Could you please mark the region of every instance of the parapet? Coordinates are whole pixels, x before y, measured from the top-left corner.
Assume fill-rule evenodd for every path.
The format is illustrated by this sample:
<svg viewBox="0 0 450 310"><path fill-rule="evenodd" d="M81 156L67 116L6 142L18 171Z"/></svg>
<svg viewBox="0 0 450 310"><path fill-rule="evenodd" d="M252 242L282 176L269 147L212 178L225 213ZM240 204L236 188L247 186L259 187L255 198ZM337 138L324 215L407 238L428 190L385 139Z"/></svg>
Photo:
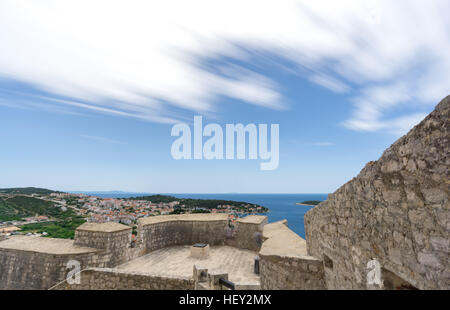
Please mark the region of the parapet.
<svg viewBox="0 0 450 310"><path fill-rule="evenodd" d="M259 251L263 241L262 234L264 227L268 221L268 217L260 215L250 215L243 218L237 219L235 225L233 233L233 237L231 240L227 240L228 244L239 248L248 249L254 251Z"/></svg>
<svg viewBox="0 0 450 310"><path fill-rule="evenodd" d="M263 232L264 241L260 251L260 255L288 257L295 257L304 258L308 256L307 252L306 241L298 235L288 228L286 219L282 221L276 222L265 225Z"/></svg>
<svg viewBox="0 0 450 310"><path fill-rule="evenodd" d="M0 242L0 249L21 251L54 255L69 255L93 253L97 251L96 249L88 247L79 246L75 246L73 240L66 239L50 238L34 237L18 235L16 236L12 236L9 238Z"/></svg>
<svg viewBox="0 0 450 310"><path fill-rule="evenodd" d="M142 242L144 247L147 252L173 245L192 245L196 243L204 243L212 245L222 245L226 237L225 233L228 226L228 214L181 214L179 215L166 215L143 218L138 220L138 229L141 233Z"/></svg>
<svg viewBox="0 0 450 310"><path fill-rule="evenodd" d="M316 289L325 289L325 279L323 262L307 254L306 241L288 228L286 220L277 222L269 224L264 226L263 235L264 241L259 253L261 285L261 289L287 289L291 290Z"/></svg>
<svg viewBox="0 0 450 310"><path fill-rule="evenodd" d="M85 223L78 227L75 232L75 239L74 244L80 246L85 246L100 249L116 249L120 248L124 249L130 246L131 240L131 234L132 228L128 226L112 222L105 223Z"/></svg>
<svg viewBox="0 0 450 310"><path fill-rule="evenodd" d="M203 222L208 221L206 222L221 221L228 221L228 214L218 213L213 214L209 213L200 213L198 214L190 214L168 215L152 216L139 219L139 224L144 226L146 225L166 222L187 221L192 222Z"/></svg>
<svg viewBox="0 0 450 310"><path fill-rule="evenodd" d="M268 218L267 216L257 215L249 215L243 218L240 218L236 221L239 223L258 224L263 224L267 223Z"/></svg>

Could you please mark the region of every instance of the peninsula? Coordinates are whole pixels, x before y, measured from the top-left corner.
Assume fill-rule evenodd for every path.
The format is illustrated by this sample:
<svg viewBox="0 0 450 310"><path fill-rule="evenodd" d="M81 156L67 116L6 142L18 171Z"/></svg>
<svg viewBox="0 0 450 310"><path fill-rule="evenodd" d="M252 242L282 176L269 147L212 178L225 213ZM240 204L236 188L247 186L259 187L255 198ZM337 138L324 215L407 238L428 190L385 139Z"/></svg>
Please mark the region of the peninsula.
<svg viewBox="0 0 450 310"><path fill-rule="evenodd" d="M322 202L323 201L314 200L310 200L312 201L305 201L297 203L296 204L296 205L305 206L315 206Z"/></svg>

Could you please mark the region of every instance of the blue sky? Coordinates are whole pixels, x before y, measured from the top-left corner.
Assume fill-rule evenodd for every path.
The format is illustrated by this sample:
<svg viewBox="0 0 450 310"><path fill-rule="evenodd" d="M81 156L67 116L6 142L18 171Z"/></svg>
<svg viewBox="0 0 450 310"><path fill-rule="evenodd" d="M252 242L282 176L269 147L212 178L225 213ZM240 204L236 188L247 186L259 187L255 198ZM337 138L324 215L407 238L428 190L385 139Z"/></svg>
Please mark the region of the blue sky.
<svg viewBox="0 0 450 310"><path fill-rule="evenodd" d="M450 9L448 2L382 1L347 1L344 7L327 1L277 3L262 1L243 3L231 1L224 3L195 1L185 8L183 2L156 5L140 1L112 4L99 1L94 4L74 1L63 6L57 1L1 1L0 8L0 136L3 148L0 157L0 187L35 186L64 190L115 190L169 193L325 193L333 191L356 175L368 161L376 160L388 146L422 119L450 90L449 22L445 15ZM203 123L280 124L280 164L275 171L260 171L259 160L173 160L169 151L175 138L169 135L173 124L179 122L192 123L194 115L203 115Z"/></svg>

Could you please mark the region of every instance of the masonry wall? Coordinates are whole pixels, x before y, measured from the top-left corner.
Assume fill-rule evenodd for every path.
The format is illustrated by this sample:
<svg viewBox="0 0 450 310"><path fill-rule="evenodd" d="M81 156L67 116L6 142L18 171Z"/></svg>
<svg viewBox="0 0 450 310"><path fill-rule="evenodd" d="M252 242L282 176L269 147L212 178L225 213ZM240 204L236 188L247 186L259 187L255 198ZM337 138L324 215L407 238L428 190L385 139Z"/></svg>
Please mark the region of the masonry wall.
<svg viewBox="0 0 450 310"><path fill-rule="evenodd" d="M320 260L312 259L305 259L294 257L269 256L260 255L260 271L261 289L266 290L321 290L326 289L323 269L323 265Z"/></svg>
<svg viewBox="0 0 450 310"><path fill-rule="evenodd" d="M187 278L171 278L148 275L149 274L135 274L120 272L114 269L102 268L95 268L91 269L85 270L80 274L81 283L69 285L66 281L52 289L57 290L194 290L194 280Z"/></svg>
<svg viewBox="0 0 450 310"><path fill-rule="evenodd" d="M109 255L110 259L106 267L113 267L125 262L136 256L135 251L131 251L131 228L126 230L115 232L102 232L79 230L77 229L75 233L74 245L99 249L103 249Z"/></svg>
<svg viewBox="0 0 450 310"><path fill-rule="evenodd" d="M113 267L125 262L142 254L141 248L131 248L131 228L120 231L112 232L96 232L77 229L75 233L74 247L87 247L92 249L92 252L77 254L50 254L43 251L32 251L4 248L0 250L0 289L47 289L61 281L63 281L70 270L67 267L67 263L71 260L79 261L81 270L90 267Z"/></svg>
<svg viewBox="0 0 450 310"><path fill-rule="evenodd" d="M261 250L258 255L260 260L260 277L261 289L274 290L317 290L326 288L323 262L311 256L307 255L306 244L305 240L288 228L286 219L282 221L269 224L264 227L263 235L264 241Z"/></svg>
<svg viewBox="0 0 450 310"><path fill-rule="evenodd" d="M141 229L143 246L147 252L149 252L169 246L182 245L192 245L196 243L206 243L212 245L223 245L225 240L225 230L228 225L228 221L178 221L174 220L143 225Z"/></svg>
<svg viewBox="0 0 450 310"><path fill-rule="evenodd" d="M257 250L254 233L260 230L258 225L247 224L239 226L237 236L227 235L227 229L230 229L227 219L219 220L178 220L173 215L170 221L163 220L143 225L139 222L138 229L138 237L135 244L131 245L131 228L112 232L77 229L73 246L87 247L92 248L92 252L81 254L49 254L42 251L31 251L3 248L0 252L0 289L47 289L64 279L69 271L66 263L71 260L78 260L81 264L81 269L96 267L113 267L138 257L148 252L174 245L191 245L195 243L207 243L211 245L224 245L231 241L239 247Z"/></svg>
<svg viewBox="0 0 450 310"><path fill-rule="evenodd" d="M67 269L67 263L71 260L75 260L79 261L81 265L81 269L91 266L95 266L102 267L107 265L111 257L102 253L91 253L68 255L56 255L27 251L7 249L0 250L0 289L47 289L66 278L65 277L71 269Z"/></svg>
<svg viewBox="0 0 450 310"><path fill-rule="evenodd" d="M450 141L449 137L450 97L446 97L427 118L389 148L378 161L368 163L358 176L340 188L325 201L305 215L305 228L309 254L328 262L325 271L328 289L366 289L367 263L373 259L378 260L383 269L394 274L416 288L423 289L450 289L450 263L449 256L450 216L449 191Z"/></svg>
<svg viewBox="0 0 450 310"><path fill-rule="evenodd" d="M266 216L265 219L258 223L249 223L237 221L234 228L232 232L231 231L232 236L231 238L227 238L226 243L227 245L239 248L244 249L255 251L259 251L261 247L263 240L262 233L264 227L268 221Z"/></svg>
<svg viewBox="0 0 450 310"><path fill-rule="evenodd" d="M259 251L262 241L262 231L264 226L267 222L267 217L262 217L257 223L250 223L237 221L234 227L230 226L228 219L220 220L189 220L183 219L183 215L179 215L177 220L177 216L172 216L170 220L158 221L153 223L139 224L138 229L139 241L146 252L150 252L165 247L179 245L192 245L196 243L206 243L212 246L217 245L226 245L255 251Z"/></svg>

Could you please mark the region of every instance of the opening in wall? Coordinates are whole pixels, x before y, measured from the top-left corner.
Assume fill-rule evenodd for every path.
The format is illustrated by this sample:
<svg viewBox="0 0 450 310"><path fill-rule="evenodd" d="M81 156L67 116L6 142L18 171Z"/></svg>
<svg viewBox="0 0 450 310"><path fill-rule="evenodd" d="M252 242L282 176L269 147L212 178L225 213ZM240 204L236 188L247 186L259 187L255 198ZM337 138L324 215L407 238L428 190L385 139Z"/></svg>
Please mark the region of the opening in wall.
<svg viewBox="0 0 450 310"><path fill-rule="evenodd" d="M333 262L327 255L323 255L323 259L324 265L325 268L329 268L332 269L333 267Z"/></svg>
<svg viewBox="0 0 450 310"><path fill-rule="evenodd" d="M418 290L418 289L405 280L398 276L392 272L384 268L381 268L381 274L383 282L383 286L385 290Z"/></svg>

